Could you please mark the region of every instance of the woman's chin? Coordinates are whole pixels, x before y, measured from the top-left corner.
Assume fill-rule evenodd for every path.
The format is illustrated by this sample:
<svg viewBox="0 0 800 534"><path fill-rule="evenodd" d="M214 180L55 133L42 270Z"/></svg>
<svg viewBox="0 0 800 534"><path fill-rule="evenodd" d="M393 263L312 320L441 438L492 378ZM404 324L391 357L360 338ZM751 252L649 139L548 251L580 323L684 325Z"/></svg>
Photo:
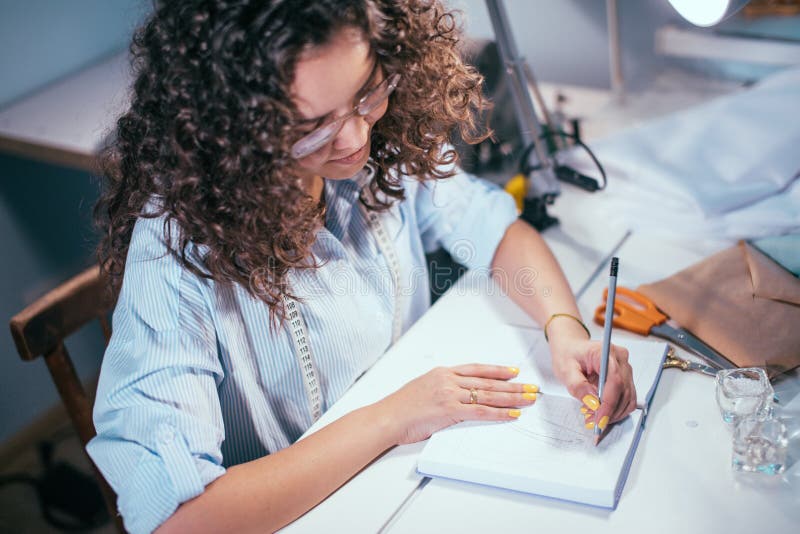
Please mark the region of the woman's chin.
<svg viewBox="0 0 800 534"><path fill-rule="evenodd" d="M369 142L355 153L344 158L328 160L322 167L320 174L329 179L346 179L352 177L364 167L369 159L370 152Z"/></svg>

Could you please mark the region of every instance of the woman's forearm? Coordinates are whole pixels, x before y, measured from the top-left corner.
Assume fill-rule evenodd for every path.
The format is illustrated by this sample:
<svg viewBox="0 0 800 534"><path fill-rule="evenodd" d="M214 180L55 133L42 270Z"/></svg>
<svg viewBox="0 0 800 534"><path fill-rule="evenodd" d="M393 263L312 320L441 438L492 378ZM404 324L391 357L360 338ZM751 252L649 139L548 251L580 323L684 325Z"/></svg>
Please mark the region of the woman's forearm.
<svg viewBox="0 0 800 534"><path fill-rule="evenodd" d="M580 314L572 291L556 259L539 233L524 221L518 219L507 230L497 249L492 264L492 269L495 277L509 294L510 298L540 325L544 325L551 315L557 313L568 313L580 319ZM586 335L581 326L572 320L552 321L547 331L551 338L566 334Z"/></svg>
<svg viewBox="0 0 800 534"><path fill-rule="evenodd" d="M229 468L225 474L207 486L201 495L183 504L159 529L158 533L185 532L272 532L292 521L324 499L380 454L397 443L392 424L379 405L375 404L356 410L287 448L259 459Z"/></svg>
<svg viewBox="0 0 800 534"><path fill-rule="evenodd" d="M509 296L541 325L546 326L554 374L565 386L573 397L581 401L590 412L591 424L597 424L602 430L608 422L615 422L628 415L636 407L636 393L627 350L612 344L604 397L599 399L597 382L600 374L602 347L600 342L590 340L584 325L568 317L557 317L547 325L547 321L555 314L569 314L581 320L576 301L564 275L546 243L536 231L523 221L517 221L508 228L496 252L492 265L495 277L500 277L506 285Z"/></svg>

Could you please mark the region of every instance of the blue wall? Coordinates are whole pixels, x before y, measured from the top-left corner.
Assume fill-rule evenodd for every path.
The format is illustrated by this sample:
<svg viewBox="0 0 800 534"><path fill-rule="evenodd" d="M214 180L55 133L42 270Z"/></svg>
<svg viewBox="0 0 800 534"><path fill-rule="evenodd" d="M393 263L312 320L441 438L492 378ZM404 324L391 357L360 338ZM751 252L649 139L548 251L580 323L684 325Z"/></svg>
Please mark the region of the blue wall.
<svg viewBox="0 0 800 534"><path fill-rule="evenodd" d="M0 316L6 325L11 316L45 292L91 264L95 240L91 225L91 207L97 196L97 183L84 172L66 169L11 156L0 155L0 237L3 258L0 270ZM43 361L23 362L18 357L7 327L4 325L0 341L0 442L59 400ZM74 335L66 344L73 356L79 375L86 379L96 374L102 355L102 337L99 327Z"/></svg>
<svg viewBox="0 0 800 534"><path fill-rule="evenodd" d="M98 183L88 173L0 154L0 322L5 323L19 310L49 289L91 264L96 240L91 227L91 208L97 197ZM35 90L127 47L133 29L147 9L146 0L0 0L0 108ZM43 361L23 363L18 357L7 327L0 334L0 443L59 401ZM80 375L85 379L96 374L102 355L101 337L98 329L74 336L68 343Z"/></svg>
<svg viewBox="0 0 800 534"><path fill-rule="evenodd" d="M127 46L132 30L146 9L147 3L143 0L0 0L0 75L3 81L0 85L0 108L26 94L94 62Z"/></svg>

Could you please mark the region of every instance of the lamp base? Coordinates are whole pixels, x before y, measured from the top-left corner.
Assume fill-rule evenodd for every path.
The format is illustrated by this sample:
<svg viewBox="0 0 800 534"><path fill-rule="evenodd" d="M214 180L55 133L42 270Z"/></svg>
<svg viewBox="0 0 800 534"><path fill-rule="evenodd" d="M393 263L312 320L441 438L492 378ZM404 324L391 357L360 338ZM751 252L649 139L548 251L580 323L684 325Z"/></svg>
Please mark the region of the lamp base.
<svg viewBox="0 0 800 534"><path fill-rule="evenodd" d="M551 226L558 224L558 219L547 214L547 205L553 203L553 197L549 196L544 197L525 198L523 204L523 209L520 218L526 221L539 231L543 231Z"/></svg>

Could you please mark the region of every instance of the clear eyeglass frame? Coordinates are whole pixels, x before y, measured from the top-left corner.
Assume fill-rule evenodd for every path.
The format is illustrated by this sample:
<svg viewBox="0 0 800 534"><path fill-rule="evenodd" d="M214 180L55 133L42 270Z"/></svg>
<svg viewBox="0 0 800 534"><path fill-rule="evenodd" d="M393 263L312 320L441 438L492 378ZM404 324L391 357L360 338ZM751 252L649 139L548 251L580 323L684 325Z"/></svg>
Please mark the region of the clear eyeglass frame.
<svg viewBox="0 0 800 534"><path fill-rule="evenodd" d="M350 112L314 130L301 138L292 145L291 154L294 159L302 159L314 153L333 140L348 120L355 116L363 117L367 116L384 103L396 88L401 78L398 72L381 81L377 86L364 95Z"/></svg>

